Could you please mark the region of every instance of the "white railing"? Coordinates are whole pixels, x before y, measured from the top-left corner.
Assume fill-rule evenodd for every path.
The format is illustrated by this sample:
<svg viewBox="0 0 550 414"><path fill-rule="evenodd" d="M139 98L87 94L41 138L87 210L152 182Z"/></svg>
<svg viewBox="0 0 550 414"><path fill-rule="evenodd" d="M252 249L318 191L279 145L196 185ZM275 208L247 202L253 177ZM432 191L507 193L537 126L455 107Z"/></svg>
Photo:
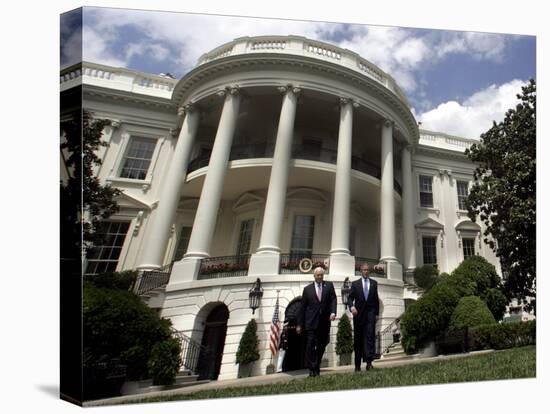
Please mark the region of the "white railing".
<svg viewBox="0 0 550 414"><path fill-rule="evenodd" d="M430 131L420 130L419 137L419 143L423 145L457 151L464 152L465 149L470 147L473 143L478 142L475 140L461 137L453 136L441 133Z"/></svg>
<svg viewBox="0 0 550 414"><path fill-rule="evenodd" d="M79 84L86 84L105 87L112 89L138 93L166 98L170 98L177 81L168 77L143 73L129 70L124 68L116 68L88 62L83 62L81 65L69 67L61 71L60 79L61 91Z"/></svg>
<svg viewBox="0 0 550 414"><path fill-rule="evenodd" d="M322 42L299 36L260 36L258 37L244 37L236 39L202 55L198 61L197 66L228 56L234 56L255 53L279 53L309 57L326 61L341 65L360 73L376 81L391 91L409 106L407 98L391 76L387 74L375 65L361 57L355 52Z"/></svg>

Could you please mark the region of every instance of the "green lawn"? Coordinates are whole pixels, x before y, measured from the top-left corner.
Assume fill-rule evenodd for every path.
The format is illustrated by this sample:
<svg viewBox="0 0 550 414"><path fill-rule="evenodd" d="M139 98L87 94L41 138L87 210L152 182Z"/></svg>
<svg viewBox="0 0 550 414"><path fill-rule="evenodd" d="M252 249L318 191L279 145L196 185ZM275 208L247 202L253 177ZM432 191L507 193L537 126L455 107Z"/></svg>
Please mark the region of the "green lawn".
<svg viewBox="0 0 550 414"><path fill-rule="evenodd" d="M451 383L470 381L480 381L504 379L529 378L536 376L536 350L535 345L455 359L421 363L391 368L377 369L368 372L332 374L314 378L303 378L284 383L268 385L230 388L195 392L191 394L154 397L136 400L131 402L150 402L218 398L326 391L417 385Z"/></svg>

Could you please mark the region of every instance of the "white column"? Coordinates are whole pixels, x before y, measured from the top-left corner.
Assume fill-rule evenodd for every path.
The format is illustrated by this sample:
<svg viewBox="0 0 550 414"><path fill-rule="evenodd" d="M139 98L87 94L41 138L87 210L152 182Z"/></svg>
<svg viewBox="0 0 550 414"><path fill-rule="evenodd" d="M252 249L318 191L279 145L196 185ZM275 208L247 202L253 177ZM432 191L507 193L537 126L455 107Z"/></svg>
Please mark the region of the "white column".
<svg viewBox="0 0 550 414"><path fill-rule="evenodd" d="M340 122L339 127L337 161L334 196L330 261L330 268L329 272L331 276L350 276L354 274L354 258L350 256L349 243L349 233L351 193L351 171L352 149L353 107L359 106L349 99L340 98Z"/></svg>
<svg viewBox="0 0 550 414"><path fill-rule="evenodd" d="M201 259L210 256L210 248L216 224L223 188L226 171L240 107L240 97L237 87L229 87L217 94L225 97L224 103L208 167L208 171L202 189L201 194L194 221L187 252L182 260L174 265L171 276L170 284L197 279Z"/></svg>
<svg viewBox="0 0 550 414"><path fill-rule="evenodd" d="M395 230L394 183L393 154L393 123L387 120L382 123L381 146L381 183L380 208L381 255L380 261L393 262L397 262L396 253Z"/></svg>
<svg viewBox="0 0 550 414"><path fill-rule="evenodd" d="M292 144L297 103L297 96L301 89L289 85L278 89L284 94L276 138L276 142L262 227L259 247L255 254L251 256L248 275L275 275L279 273L280 250L280 238L284 215L289 170L292 148Z"/></svg>
<svg viewBox="0 0 550 414"><path fill-rule="evenodd" d="M159 203L149 226L149 232L142 251L141 262L138 269L159 269L162 265L164 256L181 193L182 181L186 174L190 155L198 127L200 115L197 110L192 109L189 104L179 109L179 114L185 116L179 135L175 150L159 196Z"/></svg>
<svg viewBox="0 0 550 414"><path fill-rule="evenodd" d="M416 260L414 218L415 204L413 198L413 190L411 154L411 149L410 145L405 145L401 151L402 167L402 217L403 225L404 247L404 266L406 271L412 271L416 266Z"/></svg>

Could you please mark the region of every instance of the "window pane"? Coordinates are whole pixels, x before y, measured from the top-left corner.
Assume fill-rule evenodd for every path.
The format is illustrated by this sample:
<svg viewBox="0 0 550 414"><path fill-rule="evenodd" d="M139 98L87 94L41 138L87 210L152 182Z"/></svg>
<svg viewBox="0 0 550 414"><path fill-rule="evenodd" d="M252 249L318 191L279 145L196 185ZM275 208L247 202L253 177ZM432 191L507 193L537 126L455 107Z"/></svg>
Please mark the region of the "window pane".
<svg viewBox="0 0 550 414"><path fill-rule="evenodd" d="M466 210L466 199L468 195L468 182L461 181L457 181L457 193L458 199L459 209L464 210Z"/></svg>
<svg viewBox="0 0 550 414"><path fill-rule="evenodd" d="M183 226L181 229L178 243L174 257L174 260L177 261L181 260L187 250L188 245L191 233L192 227L187 226Z"/></svg>
<svg viewBox="0 0 550 414"><path fill-rule="evenodd" d="M302 257L310 256L312 252L315 217L311 216L297 215L295 218L291 244L291 254L298 254Z"/></svg>
<svg viewBox="0 0 550 414"><path fill-rule="evenodd" d="M129 226L129 222L122 222L106 221L99 224L97 233L100 237L101 243L91 248L88 254L88 260L85 274L96 274L115 271L118 263L119 258Z"/></svg>
<svg viewBox="0 0 550 414"><path fill-rule="evenodd" d="M433 207L432 179L432 177L426 176L419 176L420 203L421 207Z"/></svg>
<svg viewBox="0 0 550 414"><path fill-rule="evenodd" d="M245 255L250 253L250 248L253 225L254 220L252 219L241 222L239 237L236 255L240 256L241 255Z"/></svg>
<svg viewBox="0 0 550 414"><path fill-rule="evenodd" d="M425 236L422 238L423 252L423 265L429 264L437 266L436 240L436 237L431 237Z"/></svg>
<svg viewBox="0 0 550 414"><path fill-rule="evenodd" d="M475 255L475 239L471 238L463 238L462 241L464 258Z"/></svg>
<svg viewBox="0 0 550 414"><path fill-rule="evenodd" d="M145 179L156 144L156 139L140 137L132 137L125 157L120 175L124 178L138 179L142 180Z"/></svg>

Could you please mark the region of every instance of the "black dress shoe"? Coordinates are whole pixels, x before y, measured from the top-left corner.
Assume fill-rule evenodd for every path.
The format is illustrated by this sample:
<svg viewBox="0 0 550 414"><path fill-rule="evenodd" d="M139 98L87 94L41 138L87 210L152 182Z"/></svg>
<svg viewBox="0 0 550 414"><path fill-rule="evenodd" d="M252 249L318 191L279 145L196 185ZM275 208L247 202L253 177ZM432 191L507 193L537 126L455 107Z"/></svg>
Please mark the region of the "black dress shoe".
<svg viewBox="0 0 550 414"><path fill-rule="evenodd" d="M314 377L316 376L316 372L314 370L310 370L309 373L309 377Z"/></svg>
<svg viewBox="0 0 550 414"><path fill-rule="evenodd" d="M372 368L373 370L373 366L372 363L367 363L366 368L367 371L371 370Z"/></svg>
<svg viewBox="0 0 550 414"><path fill-rule="evenodd" d="M354 371L356 372L360 372L361 370L361 368L359 367L355 367Z"/></svg>

